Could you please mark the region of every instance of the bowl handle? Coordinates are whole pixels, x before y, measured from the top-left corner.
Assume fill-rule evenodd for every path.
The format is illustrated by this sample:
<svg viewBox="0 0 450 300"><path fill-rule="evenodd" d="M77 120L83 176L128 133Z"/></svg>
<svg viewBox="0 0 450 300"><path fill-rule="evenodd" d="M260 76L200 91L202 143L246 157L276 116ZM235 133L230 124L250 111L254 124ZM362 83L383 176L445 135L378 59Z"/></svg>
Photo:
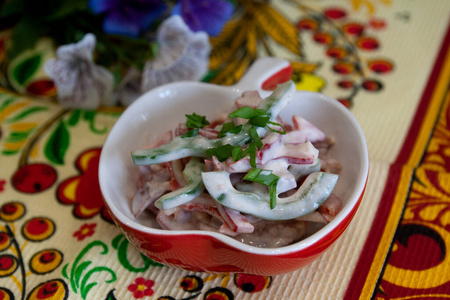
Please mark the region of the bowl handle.
<svg viewBox="0 0 450 300"><path fill-rule="evenodd" d="M242 90L256 90L260 92L266 92L262 87L265 82L273 76L279 72L285 71L292 72L289 61L282 59L274 57L264 57L256 60L250 67L240 80L240 81L233 86L236 88Z"/></svg>

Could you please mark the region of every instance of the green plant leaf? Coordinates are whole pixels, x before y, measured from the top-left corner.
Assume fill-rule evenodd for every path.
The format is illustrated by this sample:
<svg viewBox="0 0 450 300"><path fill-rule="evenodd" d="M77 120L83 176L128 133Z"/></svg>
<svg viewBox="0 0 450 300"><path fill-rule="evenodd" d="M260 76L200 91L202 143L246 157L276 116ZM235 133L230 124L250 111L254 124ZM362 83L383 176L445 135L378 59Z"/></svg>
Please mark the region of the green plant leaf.
<svg viewBox="0 0 450 300"><path fill-rule="evenodd" d="M52 133L49 139L46 144L44 152L47 158L52 162L60 165L64 164L64 158L70 142L70 135L64 122L60 122Z"/></svg>

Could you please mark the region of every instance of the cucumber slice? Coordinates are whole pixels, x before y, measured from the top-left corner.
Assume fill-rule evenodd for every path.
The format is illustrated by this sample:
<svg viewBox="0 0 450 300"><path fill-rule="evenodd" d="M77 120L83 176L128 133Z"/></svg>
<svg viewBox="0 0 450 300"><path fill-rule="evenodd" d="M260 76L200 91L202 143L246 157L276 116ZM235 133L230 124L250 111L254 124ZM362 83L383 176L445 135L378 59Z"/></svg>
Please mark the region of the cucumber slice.
<svg viewBox="0 0 450 300"><path fill-rule="evenodd" d="M203 192L205 188L202 181L201 173L205 171L204 164L200 160L196 158L192 158L186 165L183 174L187 180L187 184L183 187L177 190L170 193L165 194L155 201L155 206L163 210L170 209L184 204L196 198Z"/></svg>
<svg viewBox="0 0 450 300"><path fill-rule="evenodd" d="M242 145L250 139L249 131L252 126L249 124L244 124L242 131L238 134L229 134L222 138L218 139L209 139L199 136L188 138L176 137L166 144L157 148L151 149L145 149L132 151L131 156L132 160L135 165L144 165L157 164L190 156L203 157L209 157L206 153L208 149L229 144L233 146ZM271 116L271 120L275 120L280 112L291 100L296 88L294 83L291 81L279 85L272 94L265 98L257 108L264 109ZM259 136L263 136L268 130L260 127L257 130Z"/></svg>
<svg viewBox="0 0 450 300"><path fill-rule="evenodd" d="M288 171L294 176L297 182L301 177L305 176L314 172L319 172L321 168L321 162L318 158L311 164L298 165L292 164L290 165Z"/></svg>
<svg viewBox="0 0 450 300"><path fill-rule="evenodd" d="M303 216L315 210L328 198L337 182L338 175L321 172L316 172L309 175L304 182L293 195L285 198L281 198L277 197L277 206L273 209L270 208L270 197L268 193L264 195L248 192L244 192L236 190L231 183L228 172L221 171L217 172L206 172L202 173L203 182L207 190L212 197L221 204L232 209L264 219L271 220L288 220Z"/></svg>

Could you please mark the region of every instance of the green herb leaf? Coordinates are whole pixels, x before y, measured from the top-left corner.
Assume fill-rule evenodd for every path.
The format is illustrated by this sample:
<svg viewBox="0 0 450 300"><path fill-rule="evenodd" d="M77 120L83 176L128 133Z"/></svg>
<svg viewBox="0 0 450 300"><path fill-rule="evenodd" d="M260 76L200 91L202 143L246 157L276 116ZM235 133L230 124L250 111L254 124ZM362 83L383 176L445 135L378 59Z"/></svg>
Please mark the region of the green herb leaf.
<svg viewBox="0 0 450 300"><path fill-rule="evenodd" d="M252 126L249 131L250 136L254 141L256 146L260 151L263 145L263 144L259 136L255 127L253 126Z"/></svg>
<svg viewBox="0 0 450 300"><path fill-rule="evenodd" d="M227 122L222 125L222 129L220 130L218 134L218 138L220 138L225 137L227 133L234 134L238 134L242 129L242 125L234 126L233 122Z"/></svg>
<svg viewBox="0 0 450 300"><path fill-rule="evenodd" d="M199 131L199 129L197 128L194 129L190 130L186 132L186 133L181 136L182 138L186 138L198 136L197 135Z"/></svg>
<svg viewBox="0 0 450 300"><path fill-rule="evenodd" d="M283 129L280 131L276 130L272 128L269 126L266 127L273 132L279 133L284 135L285 133L286 135L286 130L282 124L270 121L269 120L268 124L281 127Z"/></svg>
<svg viewBox="0 0 450 300"><path fill-rule="evenodd" d="M254 168L256 168L256 145L255 143L251 143L248 147L248 148L243 151L242 150L241 156L242 158L248 156L250 157L250 165Z"/></svg>
<svg viewBox="0 0 450 300"><path fill-rule="evenodd" d="M213 148L208 149L205 153L211 156L216 156L219 161L222 162L226 160L227 158L232 156L233 149L234 147L229 144L225 144L225 145Z"/></svg>
<svg viewBox="0 0 450 300"><path fill-rule="evenodd" d="M269 121L270 119L270 117L268 116L254 116L256 117L252 117L249 121L249 123L255 126L260 127L265 127Z"/></svg>
<svg viewBox="0 0 450 300"><path fill-rule="evenodd" d="M246 106L243 107L233 112L228 115L231 118L235 118L239 117L245 119L250 119L257 116L265 115L267 114L265 110L259 109L254 109L250 107Z"/></svg>
<svg viewBox="0 0 450 300"><path fill-rule="evenodd" d="M233 161L236 161L242 158L241 157L242 150L240 146L235 146L232 150L232 155Z"/></svg>
<svg viewBox="0 0 450 300"><path fill-rule="evenodd" d="M280 178L280 177L274 174L273 174L272 170L268 170L264 169L255 168L251 170L244 176L244 178L242 179L262 184L269 187L270 201L270 208L273 209L276 207L276 190L277 184Z"/></svg>
<svg viewBox="0 0 450 300"><path fill-rule="evenodd" d="M280 177L274 174L272 170L262 169L258 168L254 168L248 172L244 177L243 179L262 184L266 186L269 186L275 183L277 183L280 178Z"/></svg>
<svg viewBox="0 0 450 300"><path fill-rule="evenodd" d="M202 128L210 124L206 119L206 118L207 117L198 115L195 113L191 114L193 115L189 115L187 114L185 115L187 119L186 126L189 128L195 129L196 128Z"/></svg>
<svg viewBox="0 0 450 300"><path fill-rule="evenodd" d="M275 182L269 186L270 202L270 208L273 209L276 207L276 191L277 183Z"/></svg>

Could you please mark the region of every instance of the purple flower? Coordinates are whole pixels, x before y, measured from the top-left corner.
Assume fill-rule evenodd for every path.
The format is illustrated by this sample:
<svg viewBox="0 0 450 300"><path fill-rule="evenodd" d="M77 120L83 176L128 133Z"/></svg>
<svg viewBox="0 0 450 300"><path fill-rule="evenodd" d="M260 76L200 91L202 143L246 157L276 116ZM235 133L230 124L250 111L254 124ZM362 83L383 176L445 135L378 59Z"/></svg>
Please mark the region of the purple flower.
<svg viewBox="0 0 450 300"><path fill-rule="evenodd" d="M103 22L103 29L106 33L122 35L133 37L137 37L142 31L146 29L154 22L160 18L167 8L164 2L160 0L90 0L88 5L94 13L105 15Z"/></svg>
<svg viewBox="0 0 450 300"><path fill-rule="evenodd" d="M234 6L226 0L179 0L172 10L172 14L180 15L192 31L205 31L211 36L217 35L221 32L222 28L226 22L232 15L234 11Z"/></svg>

